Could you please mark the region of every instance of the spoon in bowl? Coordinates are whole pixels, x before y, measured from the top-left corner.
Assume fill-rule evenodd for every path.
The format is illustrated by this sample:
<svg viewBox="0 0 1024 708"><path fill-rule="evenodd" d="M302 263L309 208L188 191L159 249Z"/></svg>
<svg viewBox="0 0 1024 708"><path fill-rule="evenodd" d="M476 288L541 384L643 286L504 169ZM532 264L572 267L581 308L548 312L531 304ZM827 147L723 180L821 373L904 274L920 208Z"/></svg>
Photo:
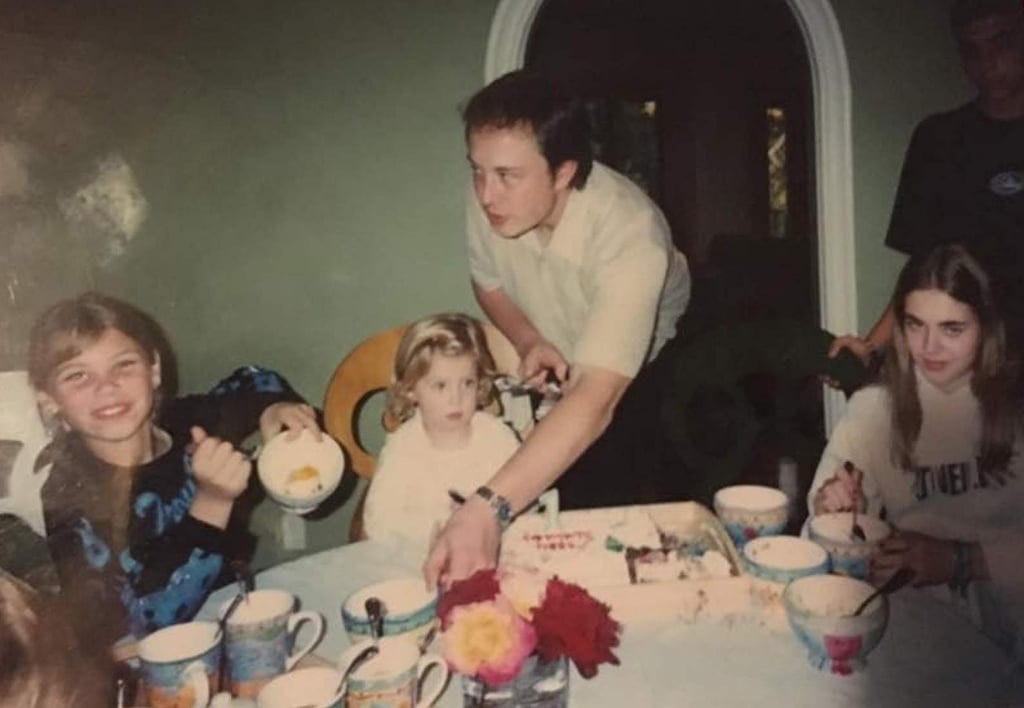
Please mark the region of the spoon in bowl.
<svg viewBox="0 0 1024 708"><path fill-rule="evenodd" d="M862 541L866 541L866 535L863 529L858 522L858 508L860 501L861 493L859 484L858 482L857 495L854 501L852 512L852 522L851 534L854 538ZM849 474L853 474L858 471L852 461L848 460L844 462L844 468Z"/></svg>
<svg viewBox="0 0 1024 708"><path fill-rule="evenodd" d="M856 609L851 616L859 616L872 601L881 594L889 594L901 588L914 578L914 571L908 567L903 567L898 570L878 588L867 597Z"/></svg>

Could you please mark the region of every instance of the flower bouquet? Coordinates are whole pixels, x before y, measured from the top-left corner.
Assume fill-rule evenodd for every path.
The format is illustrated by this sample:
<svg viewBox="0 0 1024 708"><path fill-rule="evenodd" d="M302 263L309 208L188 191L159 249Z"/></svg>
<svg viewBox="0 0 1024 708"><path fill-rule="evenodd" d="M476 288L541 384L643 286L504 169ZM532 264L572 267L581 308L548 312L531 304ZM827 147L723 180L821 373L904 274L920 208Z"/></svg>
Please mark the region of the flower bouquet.
<svg viewBox="0 0 1024 708"><path fill-rule="evenodd" d="M553 578L545 582L522 576L500 575L495 570L483 570L462 581L455 582L438 602L437 613L441 624L443 653L451 669L463 675L463 689L466 705L507 706L561 707L567 705L568 685L567 661L571 659L584 679L594 677L600 663L619 664L611 649L618 646L621 627L610 615L608 606L600 602L579 586Z"/></svg>

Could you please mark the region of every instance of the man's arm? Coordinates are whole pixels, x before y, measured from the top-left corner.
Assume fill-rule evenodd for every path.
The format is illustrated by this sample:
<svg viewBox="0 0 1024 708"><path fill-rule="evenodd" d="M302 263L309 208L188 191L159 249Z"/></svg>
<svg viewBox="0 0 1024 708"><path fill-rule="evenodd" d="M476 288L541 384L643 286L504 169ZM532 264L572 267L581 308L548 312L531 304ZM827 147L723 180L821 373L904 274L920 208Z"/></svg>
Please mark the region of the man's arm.
<svg viewBox="0 0 1024 708"><path fill-rule="evenodd" d="M582 366L563 397L536 427L516 453L491 479L487 486L510 501L514 511L519 512L560 477L565 471L603 432L610 422L616 406L632 379L600 367ZM484 500L474 494L452 517L434 544L423 571L429 584L434 585L440 580L451 580L468 576L480 568L494 566L501 535L495 515Z"/></svg>
<svg viewBox="0 0 1024 708"><path fill-rule="evenodd" d="M838 337L833 341L828 353L829 357L835 357L843 348L847 348L861 359L865 366L869 364L872 353L886 347L891 342L895 321L895 317L890 303L866 336L862 338L856 335L847 335Z"/></svg>
<svg viewBox="0 0 1024 708"><path fill-rule="evenodd" d="M475 297L486 315L511 342L521 357L525 355L526 350L536 341L542 338L539 332L521 310L508 296L501 288L486 290L472 280L472 288Z"/></svg>
<svg viewBox="0 0 1024 708"><path fill-rule="evenodd" d="M542 383L544 371L551 370L561 382L567 379L569 366L562 353L545 339L522 311L501 288L486 290L473 281L472 286L475 297L487 316L511 342L521 358L519 377L528 381L536 377Z"/></svg>
<svg viewBox="0 0 1024 708"><path fill-rule="evenodd" d="M497 472L488 485L498 494L507 498L517 512L526 507L561 476L565 471L605 430L611 421L615 408L632 379L609 370L590 366L582 366L564 396L537 425L514 456Z"/></svg>

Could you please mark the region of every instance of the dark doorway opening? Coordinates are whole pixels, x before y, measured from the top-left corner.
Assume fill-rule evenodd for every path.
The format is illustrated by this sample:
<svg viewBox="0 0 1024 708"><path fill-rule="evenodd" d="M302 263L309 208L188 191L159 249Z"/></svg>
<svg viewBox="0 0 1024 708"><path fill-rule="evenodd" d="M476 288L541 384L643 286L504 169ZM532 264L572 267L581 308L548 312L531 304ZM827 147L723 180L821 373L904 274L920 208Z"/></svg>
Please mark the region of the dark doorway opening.
<svg viewBox="0 0 1024 708"><path fill-rule="evenodd" d="M764 324L779 320L801 325L810 333L818 330L820 304L814 196L814 118L810 61L801 31L786 0L545 0L533 24L524 66L555 77L586 98L594 128L597 159L632 178L661 206L672 228L674 241L689 259L694 285L692 303L680 326L681 345L698 344L704 335L714 333L717 342L732 341L721 336L722 328L752 326L760 332L772 330ZM742 390L747 400L737 408L763 420L765 433L744 458L743 471L729 470L724 477L770 480L781 456L800 456L801 477L807 478L820 451L819 445L802 442L824 440L824 414L816 378L794 384L799 389L801 446L789 441L772 418L778 414L781 382L775 372L739 372L728 388ZM738 347L758 347L759 343L739 340Z"/></svg>

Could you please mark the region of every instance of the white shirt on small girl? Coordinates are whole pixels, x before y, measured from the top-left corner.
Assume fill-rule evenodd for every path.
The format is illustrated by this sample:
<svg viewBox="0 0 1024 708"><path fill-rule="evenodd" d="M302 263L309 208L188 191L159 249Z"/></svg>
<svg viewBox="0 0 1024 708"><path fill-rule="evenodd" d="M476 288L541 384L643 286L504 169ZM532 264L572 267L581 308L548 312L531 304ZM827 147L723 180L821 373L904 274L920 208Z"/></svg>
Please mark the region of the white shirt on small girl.
<svg viewBox="0 0 1024 708"><path fill-rule="evenodd" d="M519 447L519 441L509 427L490 413L477 410L470 422L471 431L469 444L459 449L438 449L430 442L418 411L385 439L369 489L364 510L364 526L368 538L400 544L405 548L421 549L425 555L435 534L447 521L455 506L448 492L452 490L467 498L481 485L485 484Z"/></svg>

